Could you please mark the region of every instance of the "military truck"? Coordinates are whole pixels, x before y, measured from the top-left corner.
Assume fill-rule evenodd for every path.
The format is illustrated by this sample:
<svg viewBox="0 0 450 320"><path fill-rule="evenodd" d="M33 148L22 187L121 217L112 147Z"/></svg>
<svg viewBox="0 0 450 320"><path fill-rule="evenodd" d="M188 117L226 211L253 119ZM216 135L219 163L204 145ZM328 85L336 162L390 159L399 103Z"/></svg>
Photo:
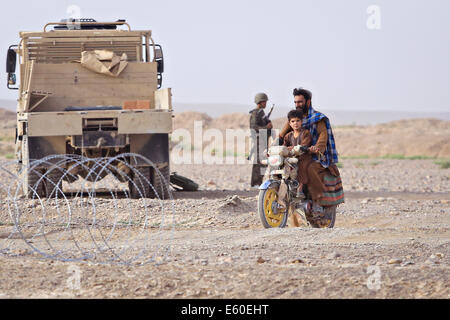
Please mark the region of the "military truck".
<svg viewBox="0 0 450 320"><path fill-rule="evenodd" d="M31 161L51 155L69 154L92 158L111 157L127 153L139 154L150 160L157 167L168 184L170 178L169 157L169 134L172 130L171 88L161 89L164 67L162 47L155 43L150 30L133 30L124 19L113 22L98 22L92 19L69 19L46 24L41 32L20 32L20 43L9 47L7 57L8 88L18 91L16 143L16 152L24 181L24 191L29 197L32 185L39 196L46 196L65 173L61 170L52 170L46 181L38 178L48 170L51 163L43 163L35 170L27 170ZM133 175L134 170L149 178L160 198L167 198L168 188L155 173L155 168L138 157L132 164L133 168L128 174ZM142 196L155 197L154 191L146 185L139 193L133 182L140 177L129 176L130 195L134 198ZM79 177L86 178L87 170L79 170L64 177L70 182ZM20 83L16 84L16 65L18 61L20 68ZM68 171L69 162L62 168Z"/></svg>

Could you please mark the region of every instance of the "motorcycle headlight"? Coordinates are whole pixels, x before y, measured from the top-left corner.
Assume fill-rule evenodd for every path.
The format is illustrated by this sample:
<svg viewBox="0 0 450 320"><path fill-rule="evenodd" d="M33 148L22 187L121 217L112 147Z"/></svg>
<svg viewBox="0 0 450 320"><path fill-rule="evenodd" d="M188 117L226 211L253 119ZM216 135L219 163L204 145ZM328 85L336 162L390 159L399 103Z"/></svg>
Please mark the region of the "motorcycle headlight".
<svg viewBox="0 0 450 320"><path fill-rule="evenodd" d="M272 167L278 167L282 164L283 160L281 156L277 155L278 156L270 156L268 159L268 164Z"/></svg>

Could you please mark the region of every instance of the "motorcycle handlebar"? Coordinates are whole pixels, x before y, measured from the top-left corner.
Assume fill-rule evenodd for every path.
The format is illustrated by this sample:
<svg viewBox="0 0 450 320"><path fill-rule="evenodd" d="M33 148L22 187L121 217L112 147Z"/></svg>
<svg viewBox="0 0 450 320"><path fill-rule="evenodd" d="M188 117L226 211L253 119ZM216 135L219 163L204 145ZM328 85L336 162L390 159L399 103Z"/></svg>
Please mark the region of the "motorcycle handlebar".
<svg viewBox="0 0 450 320"><path fill-rule="evenodd" d="M307 153L309 152L309 148L305 146L297 145L290 151L290 154L298 156L302 154Z"/></svg>

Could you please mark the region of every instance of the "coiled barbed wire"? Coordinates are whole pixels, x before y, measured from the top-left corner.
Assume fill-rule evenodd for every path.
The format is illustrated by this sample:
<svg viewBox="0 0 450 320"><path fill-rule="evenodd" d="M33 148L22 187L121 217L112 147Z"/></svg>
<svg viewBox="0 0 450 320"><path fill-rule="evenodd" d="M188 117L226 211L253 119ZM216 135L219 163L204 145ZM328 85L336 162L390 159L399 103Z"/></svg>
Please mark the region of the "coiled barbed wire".
<svg viewBox="0 0 450 320"><path fill-rule="evenodd" d="M0 253L13 255L18 239L23 240L31 250L46 258L65 261L94 261L98 263L141 264L164 261L169 251L169 242L174 226L174 203L166 173L166 177L153 162L139 154L125 153L111 158L90 158L74 155L52 155L38 160L30 161L29 166L21 166L18 162L10 161L0 164L2 206L8 208L0 211L0 224L6 231L0 232ZM69 183L73 190L63 192L63 184Z"/></svg>

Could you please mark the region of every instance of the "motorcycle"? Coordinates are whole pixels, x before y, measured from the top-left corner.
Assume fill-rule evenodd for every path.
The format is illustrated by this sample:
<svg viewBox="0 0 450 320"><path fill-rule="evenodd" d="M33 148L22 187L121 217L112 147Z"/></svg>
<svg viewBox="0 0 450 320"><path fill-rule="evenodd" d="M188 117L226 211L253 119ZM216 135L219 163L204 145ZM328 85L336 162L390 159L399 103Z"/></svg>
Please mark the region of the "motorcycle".
<svg viewBox="0 0 450 320"><path fill-rule="evenodd" d="M308 226L316 228L333 228L336 220L336 211L337 205L327 206L322 206L323 213L318 214L313 211L313 202L305 184L303 187L304 198L297 198L297 191L299 184L296 179L300 155L309 152L307 147L297 145L290 150L285 146L270 146L268 153L268 159L262 160L262 164L267 165L267 170L264 177L264 181L259 188L258 211L262 223L265 228L283 228L287 226L289 216L291 215L294 226Z"/></svg>

